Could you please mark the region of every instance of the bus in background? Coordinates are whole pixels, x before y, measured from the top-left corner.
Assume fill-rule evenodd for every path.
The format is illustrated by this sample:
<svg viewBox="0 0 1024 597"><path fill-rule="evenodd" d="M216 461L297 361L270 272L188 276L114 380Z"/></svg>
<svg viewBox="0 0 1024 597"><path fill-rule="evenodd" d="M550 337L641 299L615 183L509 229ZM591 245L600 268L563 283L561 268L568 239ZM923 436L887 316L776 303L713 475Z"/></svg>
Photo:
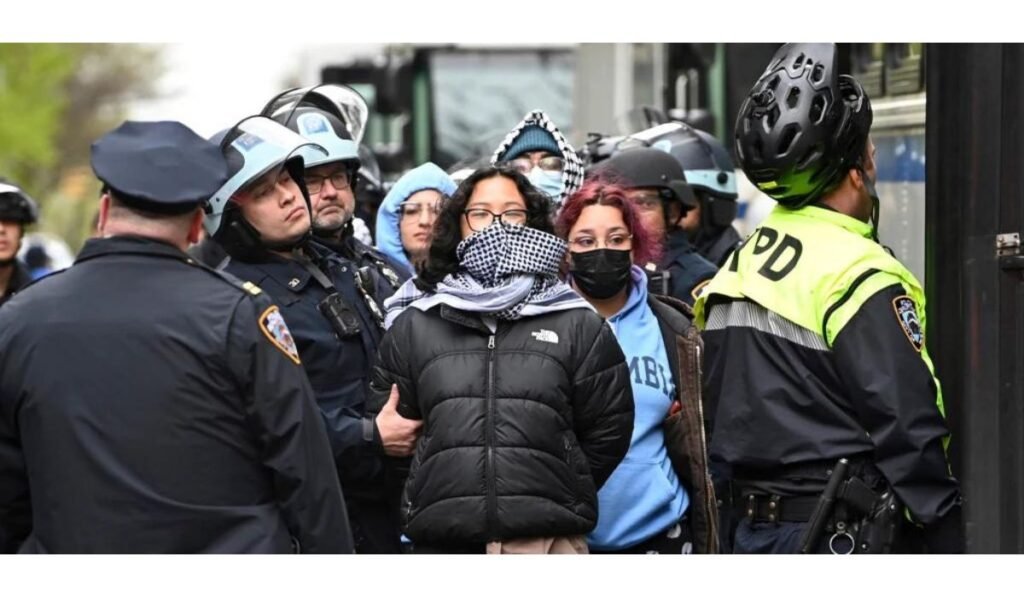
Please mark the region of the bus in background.
<svg viewBox="0 0 1024 597"><path fill-rule="evenodd" d="M371 116L364 141L377 157L384 180L393 180L412 167L430 161L447 170L455 170L462 164L474 164L487 159L511 129L532 109L543 109L560 128L570 134L573 129L573 91L575 72L575 50L570 44L508 47L461 45L439 46L387 45L378 60L361 59L345 64L327 65L321 71L321 82L346 84L360 92L369 103Z"/></svg>

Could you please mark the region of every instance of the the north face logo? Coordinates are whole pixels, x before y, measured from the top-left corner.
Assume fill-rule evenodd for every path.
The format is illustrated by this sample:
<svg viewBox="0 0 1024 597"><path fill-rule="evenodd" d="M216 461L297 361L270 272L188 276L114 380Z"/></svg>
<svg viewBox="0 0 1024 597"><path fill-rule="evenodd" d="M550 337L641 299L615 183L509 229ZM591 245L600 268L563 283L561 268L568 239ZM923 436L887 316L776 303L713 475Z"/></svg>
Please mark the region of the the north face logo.
<svg viewBox="0 0 1024 597"><path fill-rule="evenodd" d="M536 332L532 332L531 335L537 340L542 342L546 342L554 344L558 344L559 340L558 335L554 331L546 330L541 330Z"/></svg>

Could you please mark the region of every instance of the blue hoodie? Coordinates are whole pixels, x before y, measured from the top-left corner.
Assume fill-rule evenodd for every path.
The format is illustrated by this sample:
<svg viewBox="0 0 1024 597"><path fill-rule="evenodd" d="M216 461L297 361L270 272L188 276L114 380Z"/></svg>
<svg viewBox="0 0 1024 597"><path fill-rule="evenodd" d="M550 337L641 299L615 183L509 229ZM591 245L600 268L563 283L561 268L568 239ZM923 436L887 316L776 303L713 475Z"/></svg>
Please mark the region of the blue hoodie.
<svg viewBox="0 0 1024 597"><path fill-rule="evenodd" d="M382 202L377 215L375 237L377 244L377 249L407 269L410 275L415 275L415 270L406 253L401 242L399 208L414 193L424 190L436 190L447 196L453 195L457 187L447 173L435 164L428 162L406 173L395 183Z"/></svg>
<svg viewBox="0 0 1024 597"><path fill-rule="evenodd" d="M631 290L625 306L608 320L619 341L629 367L635 406L634 428L629 449L625 457L599 492L598 526L588 535L588 543L594 550L613 551L629 548L650 538L679 520L689 505L689 497L675 473L667 453L661 424L668 414L675 388L662 334L657 319L647 303L647 278L642 269L634 265L631 271Z"/></svg>

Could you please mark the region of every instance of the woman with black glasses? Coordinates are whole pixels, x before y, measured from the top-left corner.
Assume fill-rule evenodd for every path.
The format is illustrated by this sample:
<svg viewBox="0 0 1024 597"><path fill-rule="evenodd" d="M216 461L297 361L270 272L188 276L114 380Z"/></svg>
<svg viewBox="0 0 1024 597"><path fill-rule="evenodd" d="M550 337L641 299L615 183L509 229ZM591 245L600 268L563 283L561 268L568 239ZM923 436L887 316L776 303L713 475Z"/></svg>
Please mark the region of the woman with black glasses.
<svg viewBox="0 0 1024 597"><path fill-rule="evenodd" d="M418 553L586 553L584 535L596 526L597 492L625 454L632 433L633 399L624 358L611 330L582 298L557 278L567 244L552 233L548 200L516 169L488 167L466 178L438 215L426 268L387 302L386 332L371 382L377 408L390 401L402 416L423 421L422 435L416 447L402 498L403 528Z"/></svg>

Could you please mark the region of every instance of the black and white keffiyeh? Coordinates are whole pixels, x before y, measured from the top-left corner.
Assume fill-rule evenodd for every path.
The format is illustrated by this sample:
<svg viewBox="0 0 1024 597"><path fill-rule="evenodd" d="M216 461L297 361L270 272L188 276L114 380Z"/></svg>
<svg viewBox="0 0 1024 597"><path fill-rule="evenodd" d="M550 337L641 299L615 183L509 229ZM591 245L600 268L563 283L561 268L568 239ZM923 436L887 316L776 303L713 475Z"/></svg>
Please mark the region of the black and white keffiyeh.
<svg viewBox="0 0 1024 597"><path fill-rule="evenodd" d="M525 127L532 125L539 126L552 134L561 152L565 164L562 174L563 189L560 196L557 200L555 208L560 208L567 198L582 186L584 178L584 164L563 134L543 110L530 111L523 119L503 140L491 157L490 163L494 165L515 141Z"/></svg>
<svg viewBox="0 0 1024 597"><path fill-rule="evenodd" d="M385 327L389 328L401 312L410 307L425 311L443 303L461 310L488 314L503 320L512 320L544 313L579 308L594 309L567 285L558 279L559 266L567 250L566 242L553 235L522 225L506 225L496 222L487 228L463 240L456 249L461 270L447 276L437 284L434 293L424 293L409 280L390 298L385 301Z"/></svg>

